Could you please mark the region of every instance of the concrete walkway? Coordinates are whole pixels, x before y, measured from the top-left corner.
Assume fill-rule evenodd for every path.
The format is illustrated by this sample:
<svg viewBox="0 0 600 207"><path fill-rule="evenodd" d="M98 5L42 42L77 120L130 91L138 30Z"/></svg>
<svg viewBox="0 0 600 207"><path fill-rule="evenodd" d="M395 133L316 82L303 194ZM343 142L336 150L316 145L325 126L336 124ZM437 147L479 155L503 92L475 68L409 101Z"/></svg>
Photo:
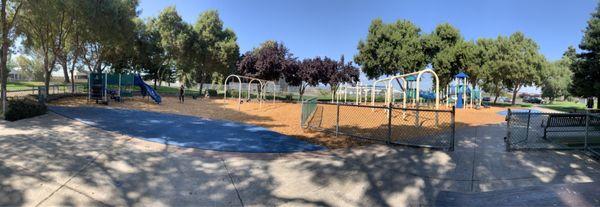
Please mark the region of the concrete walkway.
<svg viewBox="0 0 600 207"><path fill-rule="evenodd" d="M49 114L32 119L0 124L0 206L172 206L390 206L433 205L439 194L446 191L467 193L485 192L531 186L600 182L600 164L579 152L530 151L526 152L505 152L503 139L505 132L503 125L492 125L457 129L457 146L454 152L376 145L359 148L285 154L243 153L230 153L175 147L142 140L102 130L53 114Z"/></svg>

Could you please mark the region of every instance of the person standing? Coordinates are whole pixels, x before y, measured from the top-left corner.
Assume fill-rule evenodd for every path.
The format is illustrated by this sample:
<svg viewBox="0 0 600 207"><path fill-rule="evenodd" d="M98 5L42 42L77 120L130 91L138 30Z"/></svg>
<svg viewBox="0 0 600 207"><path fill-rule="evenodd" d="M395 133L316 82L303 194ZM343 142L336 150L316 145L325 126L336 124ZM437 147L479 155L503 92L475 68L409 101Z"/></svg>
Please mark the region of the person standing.
<svg viewBox="0 0 600 207"><path fill-rule="evenodd" d="M184 102L185 94L185 90L184 85L181 85L179 89L179 102L182 103Z"/></svg>

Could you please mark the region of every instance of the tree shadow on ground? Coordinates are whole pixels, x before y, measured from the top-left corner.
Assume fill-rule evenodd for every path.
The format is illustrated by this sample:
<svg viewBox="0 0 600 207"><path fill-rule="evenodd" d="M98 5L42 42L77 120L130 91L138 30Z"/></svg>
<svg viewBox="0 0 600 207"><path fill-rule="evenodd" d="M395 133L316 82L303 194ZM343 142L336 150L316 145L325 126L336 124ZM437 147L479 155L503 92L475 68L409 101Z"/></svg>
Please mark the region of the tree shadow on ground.
<svg viewBox="0 0 600 207"><path fill-rule="evenodd" d="M485 191L543 184L598 181L600 168L598 163L588 159L576 152L505 152L503 144L502 125L491 125L465 128L457 131L457 146L454 152L414 148L374 145L325 151L284 154L265 154L231 153L175 147L141 140L98 129L52 114L40 117L4 124L0 133L0 155L3 185L0 196L9 198L0 205L91 205L146 206L150 205L193 206L217 205L222 206L251 205L277 205L281 204L327 206L387 206L432 205L441 190L465 192ZM40 183L51 189L46 193L31 193L41 188ZM75 199L74 194L83 199ZM44 197L38 201L35 197Z"/></svg>

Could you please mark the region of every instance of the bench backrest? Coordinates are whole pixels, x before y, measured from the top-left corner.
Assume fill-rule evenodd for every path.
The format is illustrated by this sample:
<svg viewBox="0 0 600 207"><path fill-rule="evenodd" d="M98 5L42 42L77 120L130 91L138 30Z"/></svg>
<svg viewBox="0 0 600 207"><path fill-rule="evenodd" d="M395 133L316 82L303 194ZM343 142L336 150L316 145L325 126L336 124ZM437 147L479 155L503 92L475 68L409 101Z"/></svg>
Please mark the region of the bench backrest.
<svg viewBox="0 0 600 207"><path fill-rule="evenodd" d="M549 115L547 125L550 127L570 127L581 126L585 126L586 117L585 115L573 114L551 114L553 115Z"/></svg>
<svg viewBox="0 0 600 207"><path fill-rule="evenodd" d="M549 115L547 123L548 127L582 127L586 126L586 115L584 114L553 114ZM600 118L592 116L590 116L590 121L589 126L600 126Z"/></svg>

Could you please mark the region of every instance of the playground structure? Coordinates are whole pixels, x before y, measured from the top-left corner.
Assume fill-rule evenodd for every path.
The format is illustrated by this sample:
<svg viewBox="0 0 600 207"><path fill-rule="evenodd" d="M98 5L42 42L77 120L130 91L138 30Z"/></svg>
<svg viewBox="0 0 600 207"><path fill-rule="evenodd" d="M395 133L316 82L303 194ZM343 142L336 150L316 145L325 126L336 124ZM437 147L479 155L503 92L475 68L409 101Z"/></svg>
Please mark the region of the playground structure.
<svg viewBox="0 0 600 207"><path fill-rule="evenodd" d="M267 86L271 85L272 92L273 96L273 103L275 102L276 94L276 87L275 82L251 77L236 75L229 75L224 81L224 101L227 101L228 83L230 78L238 80L238 100L237 102L238 106L238 110L240 110L241 105L244 101L242 99L243 95L242 94L242 80L247 80L247 95L246 102L250 101L252 97L252 91L255 91L255 96L259 103L259 108L262 108L262 104L267 98L266 94L267 90ZM253 83L259 84L254 86Z"/></svg>
<svg viewBox="0 0 600 207"><path fill-rule="evenodd" d="M457 108L478 108L482 106L482 90L477 85L473 86L474 85L468 83L468 75L462 72L461 72L454 76L454 79L448 86L445 90L446 107L453 105Z"/></svg>
<svg viewBox="0 0 600 207"><path fill-rule="evenodd" d="M144 82L139 75L129 74L118 74L96 73L91 73L88 78L88 100L94 100L98 103L102 103L107 104L111 100L122 102L125 97L133 97L133 90L134 86L139 86L141 91L142 96L148 95L157 103L161 103L161 97L155 90Z"/></svg>
<svg viewBox="0 0 600 207"><path fill-rule="evenodd" d="M348 103L348 95L354 95L354 104L359 105L362 103L366 103L368 102L369 94L372 94L372 92L384 90L384 88L374 88L373 89L371 85L364 85L360 82L359 82L354 86L340 86L337 90L335 94L335 99L333 93L332 96L331 102L333 102L340 103L340 102L344 103Z"/></svg>
<svg viewBox="0 0 600 207"><path fill-rule="evenodd" d="M377 83L385 83L385 94L384 101L385 105L394 104L396 98L393 94L400 94L402 97L402 108L407 108L408 106L407 102L410 100L413 107L418 108L426 101L434 101L434 108L439 110L439 80L437 74L430 68L415 72L401 75L392 76L377 80L373 83L371 91L371 105L375 106L376 97L375 93L376 91ZM435 91L432 92L422 91L420 86L422 75L429 72L435 80L435 86L434 84ZM398 91L393 88L394 81L398 82L401 90Z"/></svg>

